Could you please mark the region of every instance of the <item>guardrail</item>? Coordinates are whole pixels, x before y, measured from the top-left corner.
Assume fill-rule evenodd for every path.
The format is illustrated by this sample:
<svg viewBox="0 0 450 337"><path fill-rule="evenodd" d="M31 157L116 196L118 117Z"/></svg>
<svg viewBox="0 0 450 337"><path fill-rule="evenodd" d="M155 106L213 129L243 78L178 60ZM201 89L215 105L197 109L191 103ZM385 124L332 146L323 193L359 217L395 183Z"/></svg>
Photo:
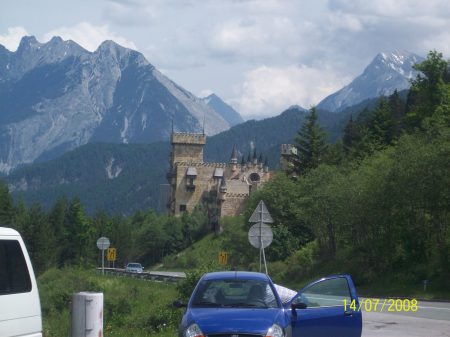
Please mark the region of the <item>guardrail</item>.
<svg viewBox="0 0 450 337"><path fill-rule="evenodd" d="M182 279L186 278L186 274L183 272L174 272L154 271L138 273L125 271L125 269L115 268L105 268L104 270L105 274L110 275L121 277L128 277L141 279L155 281L172 282L176 282ZM102 268L96 268L97 272L102 272Z"/></svg>

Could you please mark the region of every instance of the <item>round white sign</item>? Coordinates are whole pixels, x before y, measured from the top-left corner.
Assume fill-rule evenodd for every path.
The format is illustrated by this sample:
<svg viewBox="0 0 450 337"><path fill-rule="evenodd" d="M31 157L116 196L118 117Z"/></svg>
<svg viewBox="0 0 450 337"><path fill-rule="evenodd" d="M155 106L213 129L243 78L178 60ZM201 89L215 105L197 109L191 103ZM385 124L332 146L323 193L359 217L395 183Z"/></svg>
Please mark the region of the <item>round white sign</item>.
<svg viewBox="0 0 450 337"><path fill-rule="evenodd" d="M251 245L255 247L256 248L265 248L269 246L272 242L273 238L273 233L269 225L263 223L259 223L254 225L250 228L250 229L248 233L248 239Z"/></svg>
<svg viewBox="0 0 450 337"><path fill-rule="evenodd" d="M110 242L108 238L106 237L102 237L97 240L97 245L98 249L103 250L105 250L109 248L110 244Z"/></svg>

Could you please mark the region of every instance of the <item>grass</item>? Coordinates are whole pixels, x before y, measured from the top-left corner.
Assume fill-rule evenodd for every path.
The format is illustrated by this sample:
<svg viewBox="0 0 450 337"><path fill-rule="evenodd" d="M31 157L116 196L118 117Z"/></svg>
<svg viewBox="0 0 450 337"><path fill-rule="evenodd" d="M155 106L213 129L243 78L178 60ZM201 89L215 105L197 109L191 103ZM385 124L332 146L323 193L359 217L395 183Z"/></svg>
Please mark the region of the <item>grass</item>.
<svg viewBox="0 0 450 337"><path fill-rule="evenodd" d="M181 318L182 311L172 308L171 304L178 296L176 285L130 278L119 278L111 276L102 276L94 271L68 268L64 269L50 269L38 278L38 284L40 293L43 317L43 328L45 337L63 337L69 335L69 324L70 320L69 309L72 294L81 291L95 291L104 293L104 335L110 337L142 337L149 336L172 337L177 335L176 328Z"/></svg>
<svg viewBox="0 0 450 337"><path fill-rule="evenodd" d="M365 297L401 297L414 298L428 300L450 300L450 290L433 282L428 285L427 291L423 291L423 284L399 271L398 273L391 275L391 277L385 276L362 285L356 284L359 295ZM173 270L190 271L205 266L214 266L216 270L223 269L227 269L218 265L218 253L223 250L224 243L223 236L218 235L209 234L186 249L178 254L169 256L164 259L162 268L165 270ZM346 268L337 266L334 264L312 268L308 273L301 269L296 272L287 272L293 268L296 270L309 262L297 259L289 259L285 261L268 262L268 268L269 274L272 278L274 282L288 287L295 290L299 290L304 286L313 281L321 277L332 274L341 273L346 273ZM258 264L255 257L255 262L247 267L243 266L238 266L239 269L251 270L258 271ZM353 273L354 278L357 282L359 275Z"/></svg>
<svg viewBox="0 0 450 337"><path fill-rule="evenodd" d="M218 265L218 258L219 252L223 250L222 248L223 238L219 235L209 234L179 253L165 257L163 261L163 266L158 270L169 270L173 271L178 270L186 271L196 269L205 265Z"/></svg>

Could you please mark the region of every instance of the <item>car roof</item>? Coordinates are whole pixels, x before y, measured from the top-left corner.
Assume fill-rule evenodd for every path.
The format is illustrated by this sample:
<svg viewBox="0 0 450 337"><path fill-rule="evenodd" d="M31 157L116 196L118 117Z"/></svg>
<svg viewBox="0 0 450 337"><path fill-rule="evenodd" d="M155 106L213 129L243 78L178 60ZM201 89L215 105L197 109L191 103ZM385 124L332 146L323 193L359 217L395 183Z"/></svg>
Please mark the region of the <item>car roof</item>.
<svg viewBox="0 0 450 337"><path fill-rule="evenodd" d="M4 227L0 227L0 236L20 236L20 234L15 230L10 228Z"/></svg>
<svg viewBox="0 0 450 337"><path fill-rule="evenodd" d="M202 278L204 280L213 280L234 279L232 278L241 279L248 279L266 281L270 280L270 278L265 274L256 272L242 271L223 271L219 272L213 272L205 274Z"/></svg>

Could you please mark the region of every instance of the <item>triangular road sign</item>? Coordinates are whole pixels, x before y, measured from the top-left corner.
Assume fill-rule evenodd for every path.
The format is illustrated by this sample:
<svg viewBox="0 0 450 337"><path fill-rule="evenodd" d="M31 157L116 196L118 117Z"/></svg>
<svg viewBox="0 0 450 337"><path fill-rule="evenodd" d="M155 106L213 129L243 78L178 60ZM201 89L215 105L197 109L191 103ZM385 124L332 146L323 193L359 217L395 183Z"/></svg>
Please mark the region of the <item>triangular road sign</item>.
<svg viewBox="0 0 450 337"><path fill-rule="evenodd" d="M258 205L255 209L249 220L250 223L255 223L259 222L266 223L272 223L274 222L266 206L262 200L261 200Z"/></svg>

